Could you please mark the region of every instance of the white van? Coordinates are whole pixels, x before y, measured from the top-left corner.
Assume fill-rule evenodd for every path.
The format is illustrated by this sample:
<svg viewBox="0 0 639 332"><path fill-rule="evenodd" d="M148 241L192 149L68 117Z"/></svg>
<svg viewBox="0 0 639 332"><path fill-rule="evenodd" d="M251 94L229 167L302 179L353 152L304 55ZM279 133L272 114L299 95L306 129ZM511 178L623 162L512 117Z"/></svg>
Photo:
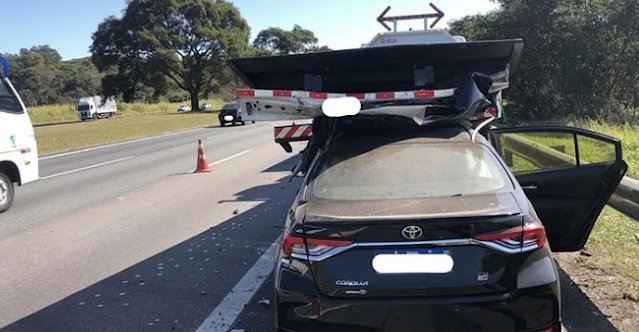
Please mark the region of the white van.
<svg viewBox="0 0 639 332"><path fill-rule="evenodd" d="M77 105L78 117L80 120L84 121L88 119L109 118L113 116L117 112L116 102L114 97L107 98L103 105L101 96L92 96L88 97L80 98Z"/></svg>
<svg viewBox="0 0 639 332"><path fill-rule="evenodd" d="M38 179L39 175L37 145L31 120L21 99L7 77L9 73L8 63L5 57L0 54L0 59L2 63L2 73L0 73L0 213L7 211L12 205L14 197L14 184L23 185Z"/></svg>

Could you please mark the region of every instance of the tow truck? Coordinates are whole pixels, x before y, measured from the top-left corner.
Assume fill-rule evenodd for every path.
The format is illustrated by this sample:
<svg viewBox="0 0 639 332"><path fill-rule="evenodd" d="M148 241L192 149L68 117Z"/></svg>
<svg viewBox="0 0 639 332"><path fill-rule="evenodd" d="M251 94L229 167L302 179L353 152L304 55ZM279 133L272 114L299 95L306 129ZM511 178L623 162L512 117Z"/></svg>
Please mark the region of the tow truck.
<svg viewBox="0 0 639 332"><path fill-rule="evenodd" d="M443 12L431 4L437 13L388 17L389 7L377 18L380 23L393 22L395 31L380 33L362 48L304 54L229 60L232 69L250 88L236 90L238 103L248 121L298 121L296 125L274 127L274 139L289 153L293 151L291 142L309 141L293 174L304 179L289 211L276 258L274 280L277 331L476 331L561 332L561 298L558 274L551 253L577 251L585 245L596 219L627 170L619 139L578 128L566 127L492 128L489 124L505 115L501 96L516 71L523 48L522 39L473 42L428 25L428 18L441 19ZM424 31L397 31L397 20L424 19ZM602 153L589 156L578 148L585 145ZM565 144L559 150L545 144L558 140ZM521 153L515 161L513 151Z"/></svg>

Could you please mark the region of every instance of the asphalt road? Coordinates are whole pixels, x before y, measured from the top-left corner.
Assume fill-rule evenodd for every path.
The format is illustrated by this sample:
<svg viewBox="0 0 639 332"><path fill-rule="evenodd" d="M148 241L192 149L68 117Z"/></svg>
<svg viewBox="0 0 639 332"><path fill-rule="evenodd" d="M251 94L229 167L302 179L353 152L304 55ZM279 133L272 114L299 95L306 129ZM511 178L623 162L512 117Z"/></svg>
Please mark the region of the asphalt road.
<svg viewBox="0 0 639 332"><path fill-rule="evenodd" d="M297 153L287 154L272 141L272 124L259 124L242 127L210 128L96 148L69 154L46 157L41 160L41 180L19 189L14 207L0 218L0 332L47 331L151 331L220 332L235 329L248 331L273 331L272 283L271 278L273 244L280 235L286 211L299 185L298 179L289 182L290 170L297 161ZM564 321L569 331L616 331L588 300L566 275L562 275ZM208 160L212 165L212 173L192 174L196 161L197 139L203 139ZM271 304L259 303L263 299L271 300Z"/></svg>

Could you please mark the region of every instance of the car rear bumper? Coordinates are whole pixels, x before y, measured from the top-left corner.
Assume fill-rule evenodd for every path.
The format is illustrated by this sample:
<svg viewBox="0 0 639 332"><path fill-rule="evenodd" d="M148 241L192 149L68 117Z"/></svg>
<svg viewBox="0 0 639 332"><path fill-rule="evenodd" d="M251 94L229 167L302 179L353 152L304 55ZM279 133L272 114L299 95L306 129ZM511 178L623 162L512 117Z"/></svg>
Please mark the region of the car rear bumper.
<svg viewBox="0 0 639 332"><path fill-rule="evenodd" d="M219 115L219 117L218 118L220 123L225 123L238 122L242 122L242 118L238 116L228 115ZM226 116L231 116L232 118L232 120L225 120L224 117Z"/></svg>
<svg viewBox="0 0 639 332"><path fill-rule="evenodd" d="M545 331L554 326L556 332L560 332L560 313L559 290L557 282L544 286L518 291L512 294L489 297L457 297L453 299L384 299L358 300L328 298L289 293L276 290L277 300L277 323L280 331L301 332L325 331L374 332L400 331L405 332L433 332L437 331L458 332L488 331L495 332L538 332Z"/></svg>

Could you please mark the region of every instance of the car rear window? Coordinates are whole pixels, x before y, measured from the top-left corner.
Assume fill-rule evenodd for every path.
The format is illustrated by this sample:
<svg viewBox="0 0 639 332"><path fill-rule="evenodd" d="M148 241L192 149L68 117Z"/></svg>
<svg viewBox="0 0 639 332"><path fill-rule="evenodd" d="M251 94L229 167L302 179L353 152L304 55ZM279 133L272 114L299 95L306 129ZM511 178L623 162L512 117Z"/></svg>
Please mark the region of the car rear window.
<svg viewBox="0 0 639 332"><path fill-rule="evenodd" d="M437 143L433 144L419 143L395 143L380 147L372 148L364 146L342 145L324 154L319 163L309 187L310 198L325 200L368 200L414 198L442 197L460 195L471 195L492 193L514 189L507 174L492 152L485 145L468 143Z"/></svg>

